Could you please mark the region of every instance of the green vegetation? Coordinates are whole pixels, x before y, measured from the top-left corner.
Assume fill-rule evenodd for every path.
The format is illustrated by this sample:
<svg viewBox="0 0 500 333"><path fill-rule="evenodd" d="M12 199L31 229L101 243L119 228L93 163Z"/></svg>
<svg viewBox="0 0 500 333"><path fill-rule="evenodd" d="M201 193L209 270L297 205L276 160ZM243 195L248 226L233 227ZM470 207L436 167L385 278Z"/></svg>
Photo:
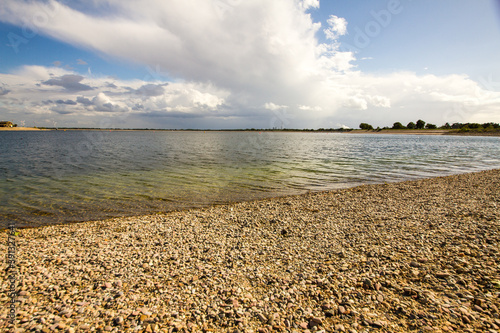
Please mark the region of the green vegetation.
<svg viewBox="0 0 500 333"><path fill-rule="evenodd" d="M361 123L359 126L361 129L366 130L373 130L373 126L369 124L365 123Z"/></svg>
<svg viewBox="0 0 500 333"><path fill-rule="evenodd" d="M451 126L448 122L443 125L439 127L435 124L427 123L420 119L416 123L410 122L405 126L400 122L395 122L392 127L383 127L384 130L394 129L398 130L411 129L426 129L433 130L431 129L453 130L449 132L467 133L468 132L475 133L496 132L500 132L500 124L491 122L482 124L476 123L453 123ZM362 123L358 126L363 130L373 130L373 126L366 123ZM376 131L381 131L380 127L377 127Z"/></svg>
<svg viewBox="0 0 500 333"><path fill-rule="evenodd" d="M399 122L395 122L393 125L392 129L406 129L406 127Z"/></svg>
<svg viewBox="0 0 500 333"><path fill-rule="evenodd" d="M419 119L416 124L416 129L423 129L426 123L426 122L420 119Z"/></svg>

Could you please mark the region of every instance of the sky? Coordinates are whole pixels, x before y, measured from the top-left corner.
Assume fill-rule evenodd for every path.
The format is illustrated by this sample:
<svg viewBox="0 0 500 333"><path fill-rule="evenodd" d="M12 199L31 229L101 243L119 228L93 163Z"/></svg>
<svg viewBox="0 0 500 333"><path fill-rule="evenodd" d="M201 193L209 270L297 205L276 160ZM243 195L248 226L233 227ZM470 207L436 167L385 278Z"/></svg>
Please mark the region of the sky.
<svg viewBox="0 0 500 333"><path fill-rule="evenodd" d="M0 120L11 120L20 126L61 127L200 129L274 128L356 128L363 122L382 127L398 122L405 124L420 119L439 126L447 122L500 122L500 1L484 0L195 0L1 0L0 8Z"/></svg>

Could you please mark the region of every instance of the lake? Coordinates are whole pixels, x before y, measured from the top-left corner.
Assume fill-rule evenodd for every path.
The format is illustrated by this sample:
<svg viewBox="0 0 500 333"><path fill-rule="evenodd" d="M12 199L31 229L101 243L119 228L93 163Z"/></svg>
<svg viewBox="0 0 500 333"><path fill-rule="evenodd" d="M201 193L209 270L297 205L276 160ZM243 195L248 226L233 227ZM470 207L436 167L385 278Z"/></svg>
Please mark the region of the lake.
<svg viewBox="0 0 500 333"><path fill-rule="evenodd" d="M0 132L0 217L4 228L9 221L16 221L17 226L33 226L154 213L231 202L349 187L361 184L392 182L500 168L500 137L487 137L343 134L339 133L192 131L60 131Z"/></svg>

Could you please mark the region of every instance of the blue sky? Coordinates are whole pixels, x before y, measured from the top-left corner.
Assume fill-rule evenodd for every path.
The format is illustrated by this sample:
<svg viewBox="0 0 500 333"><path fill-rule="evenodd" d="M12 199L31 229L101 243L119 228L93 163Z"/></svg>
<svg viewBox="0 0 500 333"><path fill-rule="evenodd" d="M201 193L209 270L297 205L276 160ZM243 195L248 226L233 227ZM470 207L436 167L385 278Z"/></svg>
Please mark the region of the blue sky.
<svg viewBox="0 0 500 333"><path fill-rule="evenodd" d="M397 121L405 123L422 119L440 125L446 122L500 122L500 66L497 59L500 52L500 7L497 1L444 0L328 1L306 0L279 0L273 1L221 0L161 1L103 0L43 1L5 0L0 5L0 118L27 125L50 126L180 128L260 128L281 127L306 128L358 126L360 122L369 122L376 126L385 126Z"/></svg>

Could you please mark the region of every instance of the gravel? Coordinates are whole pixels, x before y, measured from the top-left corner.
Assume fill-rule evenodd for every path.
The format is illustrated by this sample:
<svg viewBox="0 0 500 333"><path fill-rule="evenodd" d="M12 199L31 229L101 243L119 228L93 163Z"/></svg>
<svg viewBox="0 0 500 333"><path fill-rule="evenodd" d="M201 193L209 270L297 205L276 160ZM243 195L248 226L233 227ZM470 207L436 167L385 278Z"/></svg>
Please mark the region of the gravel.
<svg viewBox="0 0 500 333"><path fill-rule="evenodd" d="M18 309L15 325L9 324L8 265L3 262L0 277L0 326L4 331L27 332L365 332L500 332L499 214L500 198L500 169L481 172L390 184L366 185L348 189L224 205L165 214L24 229L16 236L17 252ZM7 253L7 231L0 232L0 250Z"/></svg>

